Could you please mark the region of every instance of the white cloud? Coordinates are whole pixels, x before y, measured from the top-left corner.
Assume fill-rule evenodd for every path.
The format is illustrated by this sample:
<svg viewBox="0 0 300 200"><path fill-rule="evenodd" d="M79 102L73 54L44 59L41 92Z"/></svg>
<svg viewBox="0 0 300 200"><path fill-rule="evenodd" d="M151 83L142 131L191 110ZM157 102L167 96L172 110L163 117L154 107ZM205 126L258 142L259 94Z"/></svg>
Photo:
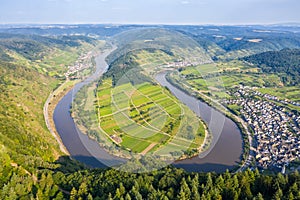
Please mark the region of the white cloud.
<svg viewBox="0 0 300 200"><path fill-rule="evenodd" d="M190 4L190 1L184 0L185 1L181 1L181 4Z"/></svg>

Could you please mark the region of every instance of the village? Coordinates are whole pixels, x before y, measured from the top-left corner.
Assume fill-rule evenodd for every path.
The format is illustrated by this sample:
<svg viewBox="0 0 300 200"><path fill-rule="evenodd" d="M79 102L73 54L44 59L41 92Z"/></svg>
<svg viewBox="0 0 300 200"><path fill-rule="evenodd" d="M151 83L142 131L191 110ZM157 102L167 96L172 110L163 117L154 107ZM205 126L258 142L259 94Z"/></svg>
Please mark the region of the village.
<svg viewBox="0 0 300 200"><path fill-rule="evenodd" d="M248 87L240 86L238 90L233 94L237 99L225 100L222 103L229 105L236 105L240 107L240 113L244 121L247 122L254 132L255 145L256 151L256 165L261 168L266 169L272 167L284 170L286 166L293 161L299 159L300 155L300 137L299 135L300 131L299 127L300 123L300 116L295 114L279 104L275 104L278 102L286 104L300 105L298 103L287 100L283 101L271 95L262 94L259 92L255 91Z"/></svg>
<svg viewBox="0 0 300 200"><path fill-rule="evenodd" d="M78 74L78 72L83 71L81 70L87 69L91 67L91 61L94 56L95 56L93 52L91 50L90 52L80 55L77 60L73 65L68 66L68 70L65 74L65 77L68 79L76 79L80 78Z"/></svg>

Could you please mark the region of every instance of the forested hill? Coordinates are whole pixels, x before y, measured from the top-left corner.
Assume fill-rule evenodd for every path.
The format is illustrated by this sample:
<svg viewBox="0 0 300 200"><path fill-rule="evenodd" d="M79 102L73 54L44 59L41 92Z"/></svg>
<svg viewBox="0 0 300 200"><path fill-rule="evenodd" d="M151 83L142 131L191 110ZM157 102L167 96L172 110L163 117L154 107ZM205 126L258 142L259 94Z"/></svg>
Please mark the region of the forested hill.
<svg viewBox="0 0 300 200"><path fill-rule="evenodd" d="M43 115L43 105L50 92L60 84L67 66L73 63L81 53L95 46L97 41L86 37L74 36L49 37L7 34L0 36L0 199L8 200L23 199L104 199L123 199L127 200L134 199L179 199L273 199L300 199L300 176L297 172L287 175L262 175L255 171L247 171L242 173L232 174L228 172L221 174L188 173L180 169L176 169L171 167L145 174L138 174L121 172L113 169L91 169L65 156L60 152L58 144L46 128ZM147 161L142 159L142 163Z"/></svg>
<svg viewBox="0 0 300 200"><path fill-rule="evenodd" d="M300 83L300 49L284 49L280 51L271 51L258 54L242 58L242 59L246 61L254 64L261 68L263 72L270 73L278 73L282 74L281 76L283 83L290 85L295 85Z"/></svg>
<svg viewBox="0 0 300 200"><path fill-rule="evenodd" d="M179 200L220 199L228 200L239 199L252 199L257 200L266 199L291 200L300 198L299 186L300 177L298 172L287 176L280 174L276 176L270 176L262 175L257 171L249 171L232 175L229 172L219 175L212 173L187 173L180 169L167 168L156 172L145 174L137 174L120 172L113 170L90 170L80 171L72 174L64 175L58 172L53 176L56 183L65 190L71 191L71 199L93 199L102 199L117 200L121 199L130 200L136 200L147 199L151 200L160 199L166 200L171 199Z"/></svg>
<svg viewBox="0 0 300 200"><path fill-rule="evenodd" d="M30 193L44 192L39 187L37 181L40 180L40 169L54 169L58 167L55 162L62 154L57 143L46 127L43 112L43 106L50 93L61 83L61 77L64 77L63 73L67 71L67 66L73 64L81 53L94 46L96 41L88 38L68 37L60 38L22 35L8 34L0 34L0 199L17 199L16 196L26 199L30 199Z"/></svg>

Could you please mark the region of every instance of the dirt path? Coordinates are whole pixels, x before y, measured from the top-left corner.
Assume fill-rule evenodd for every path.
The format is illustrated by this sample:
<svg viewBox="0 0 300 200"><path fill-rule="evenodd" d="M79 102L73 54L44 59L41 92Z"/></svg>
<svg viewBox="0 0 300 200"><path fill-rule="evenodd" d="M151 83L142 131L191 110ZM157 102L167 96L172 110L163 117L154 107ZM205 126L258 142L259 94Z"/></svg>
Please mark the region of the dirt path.
<svg viewBox="0 0 300 200"><path fill-rule="evenodd" d="M143 155L144 155L150 151L157 143L151 143L146 149L145 148L143 152L140 153Z"/></svg>
<svg viewBox="0 0 300 200"><path fill-rule="evenodd" d="M31 176L34 182L37 182L38 180L37 176L33 174L31 174L28 170L24 169L21 165L20 167L17 163L11 162L13 163L10 163L12 167L18 168L24 171L27 175Z"/></svg>

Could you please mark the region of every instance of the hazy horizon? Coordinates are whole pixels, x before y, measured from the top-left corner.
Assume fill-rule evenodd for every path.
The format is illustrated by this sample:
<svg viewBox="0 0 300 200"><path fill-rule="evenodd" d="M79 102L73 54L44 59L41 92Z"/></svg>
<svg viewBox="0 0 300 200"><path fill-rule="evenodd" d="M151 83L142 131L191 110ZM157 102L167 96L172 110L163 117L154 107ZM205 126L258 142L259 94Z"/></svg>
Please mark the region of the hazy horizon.
<svg viewBox="0 0 300 200"><path fill-rule="evenodd" d="M20 0L2 0L0 10L0 24L117 24L130 24L169 25L268 25L284 23L296 23L300 22L300 16L297 11L300 6L300 2L296 0L230 0L226 1L216 0L166 0L162 1L156 0L149 1L127 0L91 0L87 1L79 0L30 0L26 1Z"/></svg>
<svg viewBox="0 0 300 200"><path fill-rule="evenodd" d="M144 26L142 25L149 26L167 26L171 25L178 26L278 26L276 25L282 26L280 25L287 26L291 26L295 25L296 26L300 26L300 22L293 22L263 23L235 23L237 24L231 23L233 24L227 23L229 24L221 23L202 24L182 23L99 23L95 22L77 23L32 23L21 22L23 23L0 23L0 26L6 26L13 25L18 26L16 25L25 26L40 26L45 25L54 26L71 25L69 26L76 25L101 25L114 26L131 25L135 25L140 26L138 25Z"/></svg>

